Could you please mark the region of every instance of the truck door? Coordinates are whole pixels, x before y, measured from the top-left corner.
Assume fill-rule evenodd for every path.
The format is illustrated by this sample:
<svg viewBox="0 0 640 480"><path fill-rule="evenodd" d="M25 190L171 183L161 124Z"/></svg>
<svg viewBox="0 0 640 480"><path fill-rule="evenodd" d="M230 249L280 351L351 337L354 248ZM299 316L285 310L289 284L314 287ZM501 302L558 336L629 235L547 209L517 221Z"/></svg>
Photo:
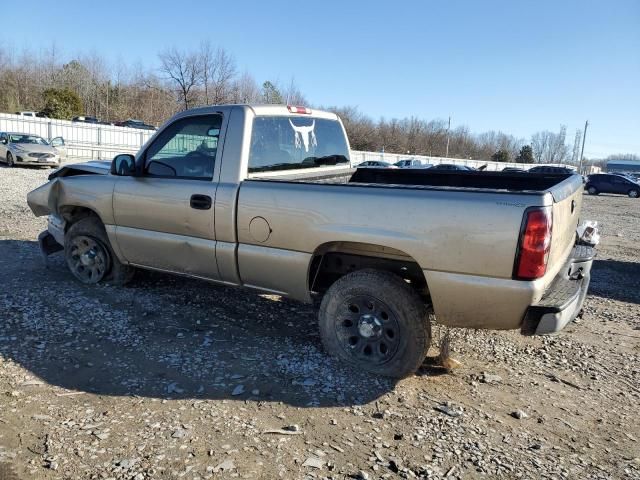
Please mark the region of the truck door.
<svg viewBox="0 0 640 480"><path fill-rule="evenodd" d="M132 264L173 272L213 279L219 278L215 254L214 203L220 168L218 164L222 151L218 147L223 127L223 114L215 114L184 116L163 129L137 158L139 175L134 177L119 177L114 188L113 203L117 244L123 256Z"/></svg>

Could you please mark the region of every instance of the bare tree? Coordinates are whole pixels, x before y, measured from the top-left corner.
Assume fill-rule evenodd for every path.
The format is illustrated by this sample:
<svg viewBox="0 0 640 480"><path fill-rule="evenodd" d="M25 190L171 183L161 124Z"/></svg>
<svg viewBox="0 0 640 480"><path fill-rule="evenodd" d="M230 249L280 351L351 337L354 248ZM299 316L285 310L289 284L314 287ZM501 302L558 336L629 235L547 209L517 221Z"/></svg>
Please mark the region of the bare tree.
<svg viewBox="0 0 640 480"><path fill-rule="evenodd" d="M261 93L260 88L251 74L247 72L245 72L232 82L230 100L235 103L255 103L260 101L261 97Z"/></svg>
<svg viewBox="0 0 640 480"><path fill-rule="evenodd" d="M288 86L283 88L279 88L279 89L286 104L291 105L298 105L302 106L308 103L305 97L295 82L295 80L292 76Z"/></svg>
<svg viewBox="0 0 640 480"><path fill-rule="evenodd" d="M159 56L161 63L161 70L176 86L180 100L183 105L185 110L189 109L194 103L194 94L197 86L201 84L202 78L202 67L197 54L181 51L174 47L160 52Z"/></svg>
<svg viewBox="0 0 640 480"><path fill-rule="evenodd" d="M570 148L566 143L566 126L562 125L558 133L547 131L536 132L531 139L531 145L533 149L534 157L537 163L562 163L568 161Z"/></svg>
<svg viewBox="0 0 640 480"><path fill-rule="evenodd" d="M333 107L327 109L339 115L343 123L348 134L351 148L355 150L366 150L373 151L378 150L382 147L377 144L378 138L376 125L372 120L358 111L357 107L349 106L341 108Z"/></svg>
<svg viewBox="0 0 640 480"><path fill-rule="evenodd" d="M214 49L208 40L201 43L200 50L200 65L202 73L202 78L204 90L204 98L205 104L219 104L226 103L230 100L233 80L236 74L235 59L222 48Z"/></svg>

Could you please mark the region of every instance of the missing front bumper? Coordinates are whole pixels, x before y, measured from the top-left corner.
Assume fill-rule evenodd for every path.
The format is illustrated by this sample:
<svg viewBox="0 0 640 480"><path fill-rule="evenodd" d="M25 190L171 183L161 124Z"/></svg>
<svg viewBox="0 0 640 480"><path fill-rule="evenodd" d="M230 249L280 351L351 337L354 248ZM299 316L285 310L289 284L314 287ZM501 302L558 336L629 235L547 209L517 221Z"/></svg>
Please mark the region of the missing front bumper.
<svg viewBox="0 0 640 480"><path fill-rule="evenodd" d="M38 238L38 242L45 266L48 267L48 256L56 252L63 250L64 248L61 244L57 242L53 235L48 231L44 231L39 234Z"/></svg>

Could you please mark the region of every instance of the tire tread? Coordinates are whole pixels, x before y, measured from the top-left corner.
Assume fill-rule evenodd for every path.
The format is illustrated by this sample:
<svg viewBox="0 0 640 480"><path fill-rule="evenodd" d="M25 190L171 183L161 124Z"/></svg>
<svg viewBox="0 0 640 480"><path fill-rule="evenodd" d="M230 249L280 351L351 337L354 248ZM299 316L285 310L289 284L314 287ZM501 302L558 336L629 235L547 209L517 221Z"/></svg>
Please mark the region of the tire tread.
<svg viewBox="0 0 640 480"><path fill-rule="evenodd" d="M376 374L397 378L402 378L415 372L423 362L429 348L431 337L431 318L433 311L430 305L426 305L414 290L402 279L393 273L371 269L362 269L346 275L337 280L327 291L322 301L319 314L321 337L326 350L333 355L350 364ZM333 325L331 312L335 307L335 302L339 304L349 297L344 295L353 289L367 291L371 295L379 298L396 310L396 316L400 316L401 328L411 337L406 340L409 348L397 352L393 359L382 365L369 365L363 362L357 362L343 351L332 331Z"/></svg>

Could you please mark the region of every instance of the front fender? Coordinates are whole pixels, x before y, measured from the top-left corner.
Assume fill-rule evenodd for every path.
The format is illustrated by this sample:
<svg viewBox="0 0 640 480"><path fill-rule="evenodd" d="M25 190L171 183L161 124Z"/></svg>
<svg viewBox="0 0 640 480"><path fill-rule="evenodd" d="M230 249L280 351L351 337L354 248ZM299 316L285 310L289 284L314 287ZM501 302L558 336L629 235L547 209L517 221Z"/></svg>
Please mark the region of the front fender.
<svg viewBox="0 0 640 480"><path fill-rule="evenodd" d="M54 179L30 192L27 195L27 203L34 214L37 217L49 215L54 213L58 213L57 209L57 205L59 193L59 179Z"/></svg>
<svg viewBox="0 0 640 480"><path fill-rule="evenodd" d="M77 176L55 178L34 190L27 195L27 203L36 216L42 216L61 213L64 207L77 207L86 208L96 213L105 225L114 225L113 204L114 179L110 176L102 175L79 175Z"/></svg>

